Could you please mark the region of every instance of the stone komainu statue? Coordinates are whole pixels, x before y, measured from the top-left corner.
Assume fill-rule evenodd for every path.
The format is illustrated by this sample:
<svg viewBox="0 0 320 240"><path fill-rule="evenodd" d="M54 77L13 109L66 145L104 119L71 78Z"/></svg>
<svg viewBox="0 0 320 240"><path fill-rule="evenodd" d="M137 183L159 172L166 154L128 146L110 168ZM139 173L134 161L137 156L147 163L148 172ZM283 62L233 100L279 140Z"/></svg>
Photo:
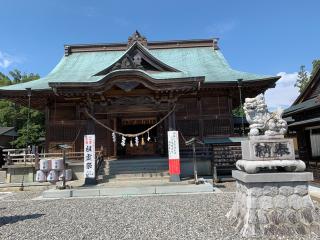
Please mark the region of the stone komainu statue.
<svg viewBox="0 0 320 240"><path fill-rule="evenodd" d="M247 120L250 125L250 129L249 136L267 135L268 136L284 135L287 131L287 122L282 119L283 110L279 108L277 111L272 113L268 112L267 106L265 102L264 94L260 94L254 98L246 98L243 108L246 115Z"/></svg>

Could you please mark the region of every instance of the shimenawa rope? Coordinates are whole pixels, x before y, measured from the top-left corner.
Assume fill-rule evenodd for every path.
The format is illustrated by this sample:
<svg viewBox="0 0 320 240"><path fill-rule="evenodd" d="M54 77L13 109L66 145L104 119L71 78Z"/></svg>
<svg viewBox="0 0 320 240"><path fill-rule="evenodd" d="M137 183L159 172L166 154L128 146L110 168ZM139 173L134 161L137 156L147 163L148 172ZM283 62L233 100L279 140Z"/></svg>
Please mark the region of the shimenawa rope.
<svg viewBox="0 0 320 240"><path fill-rule="evenodd" d="M116 134L126 137L132 138L140 136L148 132L165 120L175 109L175 106L177 105L174 105L171 111L170 111L162 118L155 124L150 127L144 131L139 133L133 134L128 134L117 131L107 126L98 120L88 112L87 108L85 108L85 113L94 121L98 124L110 131Z"/></svg>

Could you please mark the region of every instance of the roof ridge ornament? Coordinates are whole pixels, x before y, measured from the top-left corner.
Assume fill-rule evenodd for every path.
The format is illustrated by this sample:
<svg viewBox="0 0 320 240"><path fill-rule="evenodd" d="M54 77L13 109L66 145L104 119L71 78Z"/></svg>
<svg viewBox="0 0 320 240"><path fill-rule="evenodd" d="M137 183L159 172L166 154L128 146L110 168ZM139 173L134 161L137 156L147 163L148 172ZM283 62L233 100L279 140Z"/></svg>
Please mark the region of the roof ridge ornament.
<svg viewBox="0 0 320 240"><path fill-rule="evenodd" d="M214 50L220 50L218 43L219 42L219 38L214 38L213 41L213 46Z"/></svg>
<svg viewBox="0 0 320 240"><path fill-rule="evenodd" d="M136 30L128 39L128 43L127 47L129 48L130 47L136 42L138 42L144 46L147 47L147 38L142 35Z"/></svg>

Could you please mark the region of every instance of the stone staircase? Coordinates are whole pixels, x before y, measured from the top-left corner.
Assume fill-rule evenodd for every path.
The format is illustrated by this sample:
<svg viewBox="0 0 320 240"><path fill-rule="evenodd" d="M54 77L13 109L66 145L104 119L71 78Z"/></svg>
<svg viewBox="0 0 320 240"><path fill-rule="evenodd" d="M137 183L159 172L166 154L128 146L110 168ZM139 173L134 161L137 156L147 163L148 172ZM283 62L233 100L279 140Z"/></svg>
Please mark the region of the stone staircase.
<svg viewBox="0 0 320 240"><path fill-rule="evenodd" d="M162 180L169 179L168 164L168 159L159 157L148 157L144 158L140 158L109 160L105 161L104 165L98 173L98 179L102 180L113 181L128 181L133 180L131 181L140 180Z"/></svg>
<svg viewBox="0 0 320 240"><path fill-rule="evenodd" d="M5 183L6 181L6 171L4 170L0 170L0 183Z"/></svg>

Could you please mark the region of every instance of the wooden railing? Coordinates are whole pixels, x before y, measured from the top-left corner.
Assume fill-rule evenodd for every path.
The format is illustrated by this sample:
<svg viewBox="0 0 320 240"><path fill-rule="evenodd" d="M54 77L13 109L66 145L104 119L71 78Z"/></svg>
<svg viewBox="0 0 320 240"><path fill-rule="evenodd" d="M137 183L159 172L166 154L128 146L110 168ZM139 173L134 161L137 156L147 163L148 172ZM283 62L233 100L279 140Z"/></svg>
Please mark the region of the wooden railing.
<svg viewBox="0 0 320 240"><path fill-rule="evenodd" d="M34 165L37 157L36 154L28 153L28 149L4 149L3 152L3 156L6 162L6 164L11 165L17 164ZM84 156L83 152L66 152L66 157L67 161L83 161L83 156ZM38 156L39 160L46 158L60 158L64 157L62 152L59 153L39 153ZM97 151L96 153L97 157L100 152L98 151Z"/></svg>

